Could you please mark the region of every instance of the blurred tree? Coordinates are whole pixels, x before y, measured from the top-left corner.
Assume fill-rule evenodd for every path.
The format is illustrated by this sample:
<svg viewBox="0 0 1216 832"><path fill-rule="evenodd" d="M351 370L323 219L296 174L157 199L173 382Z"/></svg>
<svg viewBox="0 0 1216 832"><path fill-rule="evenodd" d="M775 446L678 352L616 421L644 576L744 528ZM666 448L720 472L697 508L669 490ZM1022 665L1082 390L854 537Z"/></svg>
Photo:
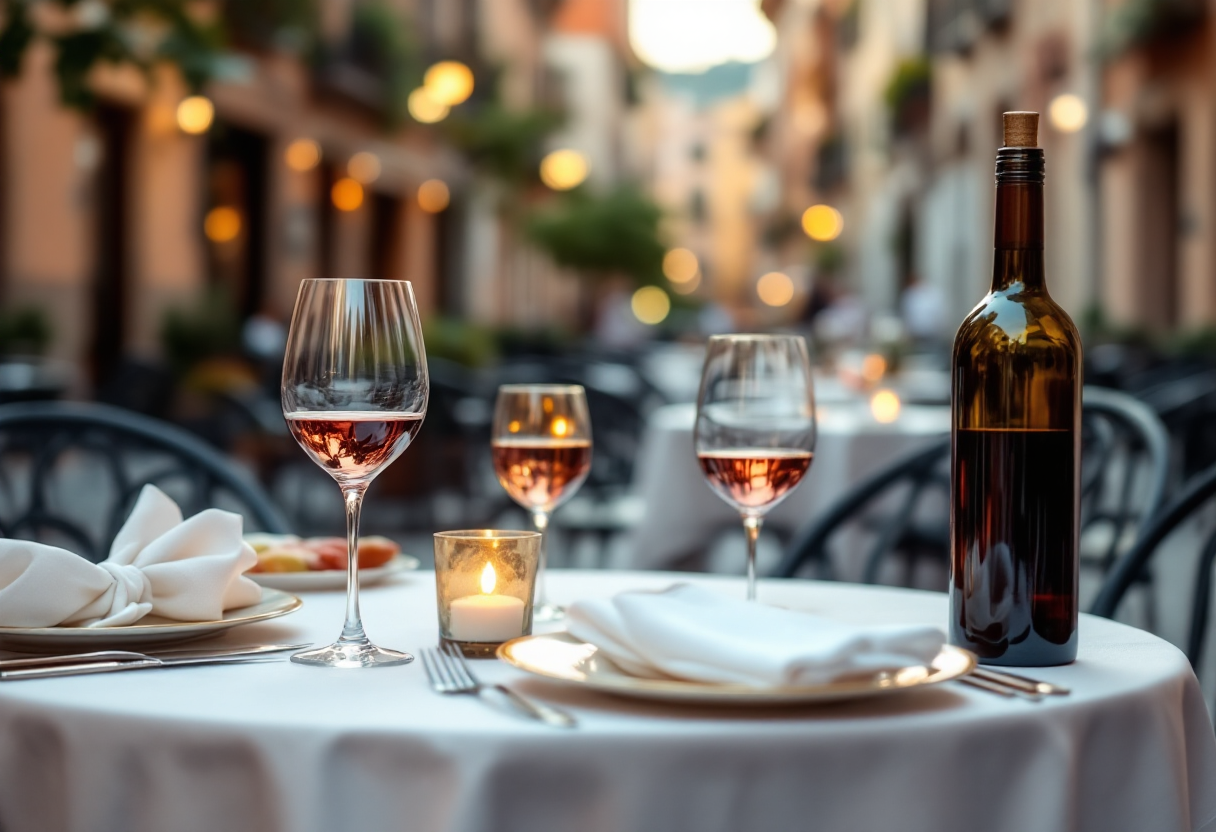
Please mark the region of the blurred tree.
<svg viewBox="0 0 1216 832"><path fill-rule="evenodd" d="M190 88L197 91L213 74L222 49L223 35L217 24L192 12L198 5L182 0L43 0L0 0L3 26L0 30L0 74L8 78L19 75L26 50L37 39L47 40L56 52L54 68L63 104L83 109L93 105L94 96L88 82L89 73L99 64L131 64L148 73L158 61L176 64Z"/></svg>
<svg viewBox="0 0 1216 832"><path fill-rule="evenodd" d="M660 239L659 226L662 212L658 205L632 186L622 185L600 196L580 188L561 197L551 206L536 212L527 221L528 236L541 248L551 255L556 263L596 277L604 277L614 274L628 275L638 284L659 283L662 277L662 265L666 248Z"/></svg>
<svg viewBox="0 0 1216 832"><path fill-rule="evenodd" d="M241 321L234 304L224 292L212 288L198 301L185 306L168 310L164 317L160 334L163 351L174 371L181 376L187 375L195 366L208 359L237 356L241 354Z"/></svg>
<svg viewBox="0 0 1216 832"><path fill-rule="evenodd" d="M510 185L529 185L538 181L538 169L546 136L562 124L564 118L561 113L548 109L510 110L497 101L487 101L476 107L464 108L452 114L444 124L444 132L449 141L465 155L477 169Z"/></svg>
<svg viewBox="0 0 1216 832"><path fill-rule="evenodd" d="M52 341L53 333L49 317L44 310L32 307L7 310L0 314L0 355L40 355L44 353Z"/></svg>
<svg viewBox="0 0 1216 832"><path fill-rule="evenodd" d="M398 126L406 121L408 114L408 99L410 92L421 84L424 70L421 46L416 41L410 21L384 2L365 2L354 5L350 37L346 45L347 59L373 75L379 82L380 109L388 126Z"/></svg>
<svg viewBox="0 0 1216 832"><path fill-rule="evenodd" d="M927 125L929 121L932 65L927 55L903 58L897 66L884 91L884 97L895 134L907 134Z"/></svg>

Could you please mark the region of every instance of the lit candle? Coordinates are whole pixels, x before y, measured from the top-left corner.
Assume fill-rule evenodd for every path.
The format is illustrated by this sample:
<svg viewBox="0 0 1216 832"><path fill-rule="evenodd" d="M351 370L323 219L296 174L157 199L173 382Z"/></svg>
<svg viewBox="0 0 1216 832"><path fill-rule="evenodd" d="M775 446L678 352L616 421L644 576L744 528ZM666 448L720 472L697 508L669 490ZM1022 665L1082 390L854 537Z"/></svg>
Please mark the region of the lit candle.
<svg viewBox="0 0 1216 832"><path fill-rule="evenodd" d="M524 603L521 599L505 595L495 595L496 575L491 563L487 562L481 576L481 594L461 597L453 600L450 606L449 635L452 640L464 642L502 642L523 635Z"/></svg>

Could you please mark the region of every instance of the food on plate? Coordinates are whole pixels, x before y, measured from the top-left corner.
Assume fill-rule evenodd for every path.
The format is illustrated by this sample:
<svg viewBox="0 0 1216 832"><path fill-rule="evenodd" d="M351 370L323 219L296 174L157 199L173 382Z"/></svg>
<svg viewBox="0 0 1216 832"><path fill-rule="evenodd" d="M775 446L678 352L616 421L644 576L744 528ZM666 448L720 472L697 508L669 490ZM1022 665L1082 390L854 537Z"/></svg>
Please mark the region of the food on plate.
<svg viewBox="0 0 1216 832"><path fill-rule="evenodd" d="M268 573L303 572L310 571L317 560L316 553L300 545L281 545L276 547L266 549L259 553L257 565L249 571Z"/></svg>
<svg viewBox="0 0 1216 832"><path fill-rule="evenodd" d="M303 539L287 535L259 535L247 535L246 540L254 549L258 556L258 563L249 571L254 573L344 570L347 564L347 548L345 539L336 537ZM384 565L400 552L400 546L393 541L381 536L361 537L358 542L358 562L361 569L376 568Z"/></svg>

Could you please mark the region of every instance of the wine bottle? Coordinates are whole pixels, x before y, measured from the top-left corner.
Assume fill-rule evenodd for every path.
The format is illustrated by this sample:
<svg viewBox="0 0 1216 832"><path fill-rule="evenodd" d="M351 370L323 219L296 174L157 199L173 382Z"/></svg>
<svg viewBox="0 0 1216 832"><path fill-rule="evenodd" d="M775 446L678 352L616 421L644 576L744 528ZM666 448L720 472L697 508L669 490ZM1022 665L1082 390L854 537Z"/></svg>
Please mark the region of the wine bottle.
<svg viewBox="0 0 1216 832"><path fill-rule="evenodd" d="M1004 144L996 158L995 256L991 290L961 324L954 342L952 362L952 439L950 640L978 654L982 663L1042 667L1073 662L1077 651L1080 435L1082 350L1076 326L1046 290L1044 262L1044 153L1037 145L1038 113L1004 113Z"/></svg>

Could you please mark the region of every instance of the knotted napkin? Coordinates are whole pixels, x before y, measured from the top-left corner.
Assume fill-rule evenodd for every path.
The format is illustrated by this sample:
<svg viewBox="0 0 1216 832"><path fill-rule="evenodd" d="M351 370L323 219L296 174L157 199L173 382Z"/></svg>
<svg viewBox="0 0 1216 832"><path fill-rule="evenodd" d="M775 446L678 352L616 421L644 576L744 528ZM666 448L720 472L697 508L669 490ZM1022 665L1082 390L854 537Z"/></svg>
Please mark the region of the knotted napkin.
<svg viewBox="0 0 1216 832"><path fill-rule="evenodd" d="M207 621L221 619L224 610L259 603L261 588L242 574L257 562L253 549L243 541L241 515L210 508L184 521L178 505L154 485L145 485L132 512L115 539L107 559L96 565L64 549L22 540L0 539L0 627L47 627L63 625L94 627L111 627L132 624L149 614L182 621Z"/></svg>
<svg viewBox="0 0 1216 832"><path fill-rule="evenodd" d="M625 672L648 678L674 678L713 683L734 683L762 687L824 684L846 676L930 664L946 641L941 630L928 626L859 626L804 613L727 597L684 583L659 592L634 591L621 593L612 598L577 601L568 608L567 630L577 638L595 645Z"/></svg>

